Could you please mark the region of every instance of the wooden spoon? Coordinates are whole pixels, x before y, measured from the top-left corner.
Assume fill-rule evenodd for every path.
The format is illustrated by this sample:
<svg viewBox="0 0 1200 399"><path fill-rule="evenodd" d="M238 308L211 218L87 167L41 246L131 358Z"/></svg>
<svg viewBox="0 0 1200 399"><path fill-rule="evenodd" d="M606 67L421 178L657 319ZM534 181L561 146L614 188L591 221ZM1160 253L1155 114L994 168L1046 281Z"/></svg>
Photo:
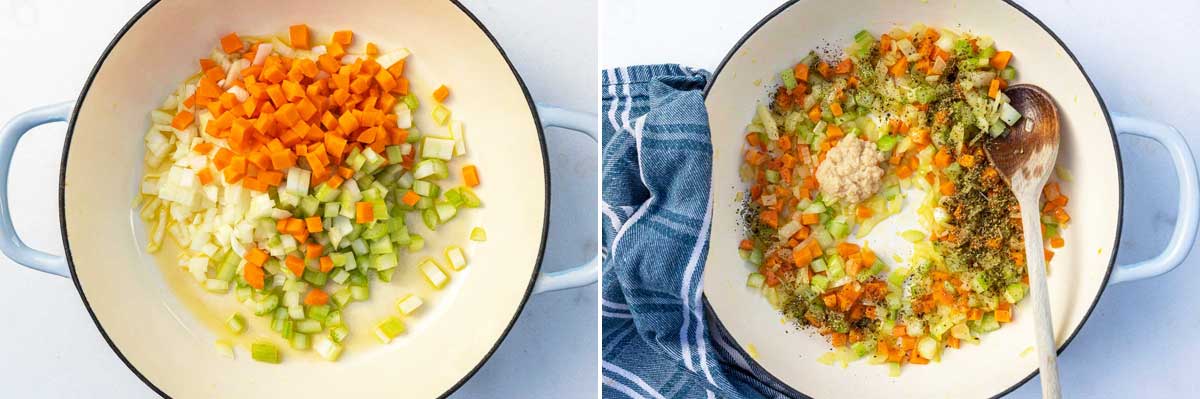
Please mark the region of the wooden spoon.
<svg viewBox="0 0 1200 399"><path fill-rule="evenodd" d="M1010 99L1010 105L1022 114L1021 119L1008 129L1005 135L991 141L986 148L987 156L1010 186L1020 205L1024 236L1027 270L1029 277L1030 292L1033 303L1036 340L1042 386L1043 398L1061 399L1051 312L1048 299L1043 241L1039 219L1039 199L1042 189L1054 168L1059 146L1059 118L1057 109L1052 98L1041 87L1025 84L1017 84L1006 89L1005 93Z"/></svg>

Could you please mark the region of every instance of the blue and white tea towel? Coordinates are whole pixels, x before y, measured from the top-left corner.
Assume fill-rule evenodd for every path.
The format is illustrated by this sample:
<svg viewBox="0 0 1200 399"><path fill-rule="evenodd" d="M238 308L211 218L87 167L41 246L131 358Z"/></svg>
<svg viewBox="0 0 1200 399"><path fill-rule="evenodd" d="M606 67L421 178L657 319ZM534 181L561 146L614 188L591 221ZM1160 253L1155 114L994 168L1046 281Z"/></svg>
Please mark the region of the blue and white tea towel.
<svg viewBox="0 0 1200 399"><path fill-rule="evenodd" d="M602 78L602 176L603 282L602 307L603 397L610 398L782 398L802 396L769 377L762 369L748 362L746 354L733 346L723 330L711 323L702 296L702 275L707 251L712 210L710 196L712 149L703 95L709 72L673 65L652 65L606 70Z"/></svg>

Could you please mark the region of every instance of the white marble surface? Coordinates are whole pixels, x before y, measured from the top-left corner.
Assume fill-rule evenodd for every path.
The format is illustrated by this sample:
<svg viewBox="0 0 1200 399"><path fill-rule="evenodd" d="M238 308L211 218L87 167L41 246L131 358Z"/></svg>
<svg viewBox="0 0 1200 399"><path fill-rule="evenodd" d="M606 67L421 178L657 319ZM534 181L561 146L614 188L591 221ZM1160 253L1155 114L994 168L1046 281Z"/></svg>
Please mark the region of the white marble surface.
<svg viewBox="0 0 1200 399"><path fill-rule="evenodd" d="M1200 78L1195 77L1200 61L1193 38L1200 15L1200 2L1161 0L1130 2L1111 0L1021 0L1017 1L1057 33L1079 59L1111 110L1146 117L1175 125L1187 136L1195 154L1200 147L1200 118L1194 99L1200 97ZM1195 397L1200 389L1200 379L1195 378L1196 359L1200 359L1200 343L1195 332L1200 328L1200 305L1195 299L1196 285L1200 283L1200 255L1194 253L1175 271L1159 278L1112 287L1105 291L1090 319L1065 352L1059 363L1065 398ZM748 0L736 2L714 0L668 1L607 0L601 3L600 63L602 67L671 62L714 70L727 51L751 26L782 2L775 0ZM1125 179L1125 218L1118 259L1126 263L1150 257L1163 250L1175 216L1177 184L1164 150L1146 140L1121 138ZM1008 396L1015 398L1036 398L1041 396L1036 378Z"/></svg>
<svg viewBox="0 0 1200 399"><path fill-rule="evenodd" d="M119 361L98 333L69 280L22 268L0 255L0 371L0 398L147 398L156 396ZM121 26L145 3L141 1L0 0L0 101L0 122L32 106L74 99L97 58ZM597 346L596 287L589 287L532 298L507 339L481 371L455 394L455 398L521 397L525 398L592 397L597 396ZM491 31L522 75L535 101L594 113L597 106L595 0L573 1L570 6L555 0L498 1L466 0L462 1ZM551 270L588 259L596 249L596 151L588 139L558 130L547 133L552 173L551 243L547 244L545 268ZM9 190L17 230L30 246L62 254L57 217L57 178L65 124L41 126L18 144Z"/></svg>

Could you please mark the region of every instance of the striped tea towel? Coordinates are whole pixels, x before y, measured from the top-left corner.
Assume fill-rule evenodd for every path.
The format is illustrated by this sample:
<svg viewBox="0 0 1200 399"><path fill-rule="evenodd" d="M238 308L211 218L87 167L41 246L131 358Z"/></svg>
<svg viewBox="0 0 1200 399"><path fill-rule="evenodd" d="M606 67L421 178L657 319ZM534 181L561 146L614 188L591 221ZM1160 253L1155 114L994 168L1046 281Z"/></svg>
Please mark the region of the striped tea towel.
<svg viewBox="0 0 1200 399"><path fill-rule="evenodd" d="M707 251L712 208L710 198L712 150L703 93L709 72L673 65L654 65L605 70L602 79L602 172L603 284L602 305L603 397L608 398L793 398L801 395L772 379L761 368L748 362L746 353L732 346L722 329L710 323L702 297L701 279Z"/></svg>

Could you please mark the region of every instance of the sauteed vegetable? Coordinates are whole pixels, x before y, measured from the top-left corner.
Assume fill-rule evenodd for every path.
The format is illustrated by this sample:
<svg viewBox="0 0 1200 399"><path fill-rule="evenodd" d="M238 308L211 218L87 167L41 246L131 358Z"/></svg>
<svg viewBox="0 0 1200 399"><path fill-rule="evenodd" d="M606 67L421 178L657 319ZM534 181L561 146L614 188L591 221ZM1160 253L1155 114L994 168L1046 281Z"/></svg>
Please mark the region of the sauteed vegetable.
<svg viewBox="0 0 1200 399"><path fill-rule="evenodd" d="M240 38L235 32L220 38L218 48L198 62L199 72L183 81L151 115L152 125L145 137L146 169L139 198L140 212L147 225L150 251L159 251L169 235L180 250L179 265L207 290L220 295L235 295L249 313L271 320L271 328L298 350L315 349L323 358L337 360L349 331L342 318L351 303L369 299L371 280L389 283L398 268L418 265L431 285L440 289L467 264L466 252L457 246L446 247L444 259L406 260L404 254L422 249L427 244L412 221L418 220L428 232L453 221L460 210L482 206L471 187L481 184L478 170L471 164L452 172L449 162L468 153L462 124L444 104L452 95L445 85L426 95L427 107L411 89L405 71L408 50L381 51L371 42L362 55L349 52L356 39L351 31L336 31L329 42L318 44L306 25L290 26L287 37ZM397 316L381 320L373 334L387 343L405 331L404 320L422 304L420 297L399 298ZM278 364L282 354L269 342L254 342L251 352L253 359ZM247 319L240 313L229 316L226 325L236 335L248 329ZM436 126L417 129L413 114L429 108ZM481 242L485 234L481 228L470 237ZM463 185L453 184L451 174L461 174Z"/></svg>
<svg viewBox="0 0 1200 399"><path fill-rule="evenodd" d="M939 361L942 350L980 341L983 335L1015 319L1014 309L1028 291L1018 202L983 153L984 143L1003 134L1021 118L1001 90L1017 76L1012 53L998 50L990 38L918 25L877 35L861 30L839 58L828 61L814 51L781 73L770 104L760 104L747 131L741 178L750 184L742 210L747 236L740 244L741 255L756 269L746 281L795 324L819 331L836 349L819 360L828 363L867 358L874 364L888 364L897 375L902 365ZM875 252L867 237L878 223L902 211L906 202L915 202L919 225L898 234L912 244L912 258ZM1042 229L1051 249L1065 245L1060 232L1069 223L1068 198L1055 181L1044 187Z"/></svg>

